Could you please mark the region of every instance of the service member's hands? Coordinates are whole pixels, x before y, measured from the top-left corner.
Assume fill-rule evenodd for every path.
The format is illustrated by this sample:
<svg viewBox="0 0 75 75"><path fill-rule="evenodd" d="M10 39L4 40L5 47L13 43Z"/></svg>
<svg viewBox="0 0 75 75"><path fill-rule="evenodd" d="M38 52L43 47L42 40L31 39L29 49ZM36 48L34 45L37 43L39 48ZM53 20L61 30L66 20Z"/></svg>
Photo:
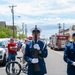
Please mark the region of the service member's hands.
<svg viewBox="0 0 75 75"><path fill-rule="evenodd" d="M75 62L73 62L72 65L75 66Z"/></svg>
<svg viewBox="0 0 75 75"><path fill-rule="evenodd" d="M34 47L34 49L40 50L40 46L37 44L35 44Z"/></svg>
<svg viewBox="0 0 75 75"><path fill-rule="evenodd" d="M31 62L34 64L39 62L38 58L33 58Z"/></svg>

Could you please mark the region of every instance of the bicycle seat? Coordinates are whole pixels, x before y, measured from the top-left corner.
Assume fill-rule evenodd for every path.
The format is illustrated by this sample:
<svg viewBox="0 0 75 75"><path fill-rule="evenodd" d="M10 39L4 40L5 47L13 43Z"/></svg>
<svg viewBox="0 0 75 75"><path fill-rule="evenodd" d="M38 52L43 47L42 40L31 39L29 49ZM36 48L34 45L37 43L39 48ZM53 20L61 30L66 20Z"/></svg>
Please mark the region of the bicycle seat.
<svg viewBox="0 0 75 75"><path fill-rule="evenodd" d="M17 59L21 59L23 57L17 57Z"/></svg>

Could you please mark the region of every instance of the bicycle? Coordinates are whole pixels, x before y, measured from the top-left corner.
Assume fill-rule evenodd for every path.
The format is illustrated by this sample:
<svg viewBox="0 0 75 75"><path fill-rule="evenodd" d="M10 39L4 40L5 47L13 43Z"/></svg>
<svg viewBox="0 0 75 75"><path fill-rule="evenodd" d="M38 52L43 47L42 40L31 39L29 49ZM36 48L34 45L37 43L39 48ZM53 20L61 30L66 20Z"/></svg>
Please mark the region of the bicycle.
<svg viewBox="0 0 75 75"><path fill-rule="evenodd" d="M18 57L16 58L20 60L20 63L16 61L12 61L7 63L6 66L6 70L5 68L7 75L20 75L21 71L26 74L28 73L28 64L27 63L24 65L21 64L22 60L22 57ZM15 66L12 66L13 65Z"/></svg>

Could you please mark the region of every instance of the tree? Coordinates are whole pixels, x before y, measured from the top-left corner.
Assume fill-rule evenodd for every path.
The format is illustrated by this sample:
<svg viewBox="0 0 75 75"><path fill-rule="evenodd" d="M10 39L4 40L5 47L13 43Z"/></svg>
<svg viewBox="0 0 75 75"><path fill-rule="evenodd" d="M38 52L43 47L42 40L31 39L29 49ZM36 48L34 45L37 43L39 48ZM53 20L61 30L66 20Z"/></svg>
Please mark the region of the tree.
<svg viewBox="0 0 75 75"><path fill-rule="evenodd" d="M2 26L0 26L0 32L1 36L0 37L4 37L2 38L6 37L7 37L7 38L12 36L13 35L13 31L10 29L6 27ZM15 32L15 36L16 38L16 34ZM2 36L3 35L5 36Z"/></svg>
<svg viewBox="0 0 75 75"><path fill-rule="evenodd" d="M18 33L17 38L27 38L27 36L22 33L23 31L18 25L17 28L17 35Z"/></svg>
<svg viewBox="0 0 75 75"><path fill-rule="evenodd" d="M7 36L5 32L0 32L0 38L7 38Z"/></svg>
<svg viewBox="0 0 75 75"><path fill-rule="evenodd" d="M17 35L20 35L20 32L22 32L22 30L18 25L17 28Z"/></svg>
<svg viewBox="0 0 75 75"><path fill-rule="evenodd" d="M23 34L19 34L18 38L27 38L27 36Z"/></svg>

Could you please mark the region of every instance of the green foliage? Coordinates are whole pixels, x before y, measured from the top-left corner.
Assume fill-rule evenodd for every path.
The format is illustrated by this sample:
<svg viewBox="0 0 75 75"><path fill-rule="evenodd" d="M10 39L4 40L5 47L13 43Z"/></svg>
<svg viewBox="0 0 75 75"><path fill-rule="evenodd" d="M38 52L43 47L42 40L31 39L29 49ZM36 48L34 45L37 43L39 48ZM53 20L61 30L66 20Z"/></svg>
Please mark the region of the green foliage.
<svg viewBox="0 0 75 75"><path fill-rule="evenodd" d="M0 38L7 38L7 36L5 32L0 32Z"/></svg>
<svg viewBox="0 0 75 75"><path fill-rule="evenodd" d="M10 29L6 27L2 26L0 26L0 37L2 38L3 36L3 38L7 37L7 38L12 36L13 35L13 31ZM16 37L16 32L15 35Z"/></svg>
<svg viewBox="0 0 75 75"><path fill-rule="evenodd" d="M27 36L22 33L23 31L18 25L17 28L17 34L18 34L17 38L27 38Z"/></svg>
<svg viewBox="0 0 75 75"><path fill-rule="evenodd" d="M4 38L13 37L13 30L3 26L0 26L0 38ZM17 32L17 33L15 32L14 33L15 38L27 38L27 36L21 33L23 32L22 29L17 26ZM18 37L17 34L18 32L19 34L18 33Z"/></svg>
<svg viewBox="0 0 75 75"><path fill-rule="evenodd" d="M27 38L27 36L23 34L19 34L18 38Z"/></svg>

